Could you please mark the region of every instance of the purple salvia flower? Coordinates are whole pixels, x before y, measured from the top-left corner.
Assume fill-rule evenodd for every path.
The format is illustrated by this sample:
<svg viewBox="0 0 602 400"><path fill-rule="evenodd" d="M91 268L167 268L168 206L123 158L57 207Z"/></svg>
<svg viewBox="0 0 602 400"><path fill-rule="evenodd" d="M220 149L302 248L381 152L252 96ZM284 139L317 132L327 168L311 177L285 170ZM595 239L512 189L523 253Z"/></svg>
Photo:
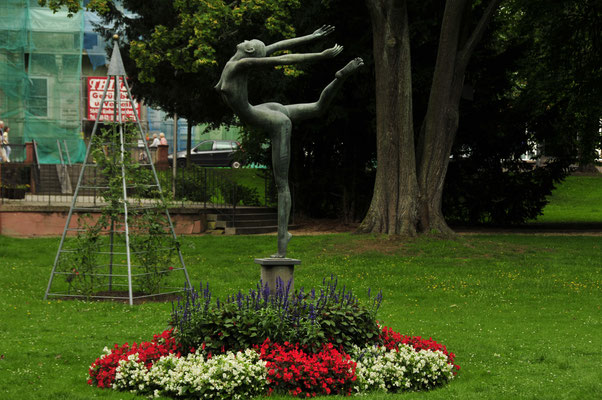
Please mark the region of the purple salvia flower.
<svg viewBox="0 0 602 400"><path fill-rule="evenodd" d="M309 308L309 316L312 326L315 322L316 315L315 313L314 304L312 303L310 303Z"/></svg>

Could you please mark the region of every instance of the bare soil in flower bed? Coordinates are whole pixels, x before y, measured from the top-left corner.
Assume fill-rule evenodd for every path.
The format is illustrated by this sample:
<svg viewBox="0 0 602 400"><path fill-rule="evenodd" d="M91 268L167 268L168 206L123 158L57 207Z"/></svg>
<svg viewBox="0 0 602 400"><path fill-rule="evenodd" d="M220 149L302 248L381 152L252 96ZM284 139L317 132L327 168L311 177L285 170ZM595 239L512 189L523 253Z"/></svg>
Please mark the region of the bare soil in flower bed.
<svg viewBox="0 0 602 400"><path fill-rule="evenodd" d="M80 300L103 301L113 301L123 303L129 303L129 291L101 291L95 293L90 296L70 296L58 297L62 300ZM133 304L143 304L149 302L168 302L177 301L179 297L182 297L183 293L175 293L161 294L150 296L147 295L141 292L133 292ZM149 297L139 297L141 296L147 296Z"/></svg>

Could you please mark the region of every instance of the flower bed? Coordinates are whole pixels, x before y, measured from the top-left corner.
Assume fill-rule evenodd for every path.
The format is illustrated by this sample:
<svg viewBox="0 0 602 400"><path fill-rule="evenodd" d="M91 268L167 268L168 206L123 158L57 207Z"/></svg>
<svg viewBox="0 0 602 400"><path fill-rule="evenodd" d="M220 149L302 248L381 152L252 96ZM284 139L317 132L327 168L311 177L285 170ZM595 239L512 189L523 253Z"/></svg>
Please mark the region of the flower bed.
<svg viewBox="0 0 602 400"><path fill-rule="evenodd" d="M455 355L434 340L402 335L387 327L380 328L375 319L375 311L362 308L356 298L344 288L338 292L328 285L330 303L322 296L309 294L298 296L296 301L283 297L279 300L270 296L260 298L257 314L274 320L263 323L277 329L280 336L296 336L300 325L306 324L302 329L313 332L313 341L270 340L269 334L260 339L250 334L251 327L241 328L241 337L228 338L236 332L231 327L245 323L246 311L254 308L252 297L234 296L211 310L207 296L194 307L175 307L174 315L179 316L175 327L155 336L151 342L117 345L96 360L90 367L88 384L96 386L155 396L237 399L244 399L263 394L279 393L299 397L335 394L347 395L364 393L376 390L394 392L409 390L428 390L446 383L453 379L460 367L455 364ZM360 326L373 326L378 328L376 335L367 336L366 332L356 333ZM334 320L355 326L335 327L328 324ZM297 310L287 312L295 318L281 318L289 307ZM192 332L213 334L194 339ZM189 329L184 336L178 329ZM199 346L190 346L191 341Z"/></svg>

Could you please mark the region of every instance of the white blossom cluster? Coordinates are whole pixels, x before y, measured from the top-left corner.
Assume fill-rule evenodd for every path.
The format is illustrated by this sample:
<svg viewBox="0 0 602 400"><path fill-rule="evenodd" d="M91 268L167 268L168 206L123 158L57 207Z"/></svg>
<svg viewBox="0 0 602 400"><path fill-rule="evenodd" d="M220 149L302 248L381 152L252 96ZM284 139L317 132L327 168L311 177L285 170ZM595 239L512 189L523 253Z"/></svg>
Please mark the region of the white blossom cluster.
<svg viewBox="0 0 602 400"><path fill-rule="evenodd" d="M405 390L427 390L435 386L446 383L454 377L452 364L448 364L447 356L440 351L422 350L416 352L410 345L400 344L397 350L388 350L384 347L378 347L374 346L362 347L355 346L350 353L351 357L357 362L356 374L357 378L355 382L354 390L360 395L370 391L378 390L388 392L395 392Z"/></svg>
<svg viewBox="0 0 602 400"><path fill-rule="evenodd" d="M242 352L228 352L208 359L200 352L190 354L186 357L178 358L172 354L161 358L154 363L150 370L138 361L137 355L130 356L127 360L120 361L113 388L119 390L125 390L158 397L162 395L178 397L191 397L209 399L247 399L265 393L267 381L267 370L258 353L250 348Z"/></svg>

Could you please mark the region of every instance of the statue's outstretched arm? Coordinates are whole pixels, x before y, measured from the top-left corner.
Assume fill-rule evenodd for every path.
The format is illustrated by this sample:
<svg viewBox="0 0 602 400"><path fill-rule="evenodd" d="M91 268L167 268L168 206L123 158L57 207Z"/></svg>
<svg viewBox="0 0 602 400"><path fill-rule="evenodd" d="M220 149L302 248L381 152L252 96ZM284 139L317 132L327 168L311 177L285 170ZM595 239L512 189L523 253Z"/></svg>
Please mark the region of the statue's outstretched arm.
<svg viewBox="0 0 602 400"><path fill-rule="evenodd" d="M320 53L291 54L287 54L279 56L270 57L248 58L244 58L236 62L242 67L249 67L272 66L296 64L306 62L314 62L319 60L332 58L338 55L343 49L341 45L336 45L331 48L325 50Z"/></svg>
<svg viewBox="0 0 602 400"><path fill-rule="evenodd" d="M266 57L273 53L280 50L290 49L301 44L307 43L324 37L328 35L334 31L334 26L328 25L324 25L318 29L311 34L300 37L289 39L284 40L274 43L270 45L266 46Z"/></svg>

